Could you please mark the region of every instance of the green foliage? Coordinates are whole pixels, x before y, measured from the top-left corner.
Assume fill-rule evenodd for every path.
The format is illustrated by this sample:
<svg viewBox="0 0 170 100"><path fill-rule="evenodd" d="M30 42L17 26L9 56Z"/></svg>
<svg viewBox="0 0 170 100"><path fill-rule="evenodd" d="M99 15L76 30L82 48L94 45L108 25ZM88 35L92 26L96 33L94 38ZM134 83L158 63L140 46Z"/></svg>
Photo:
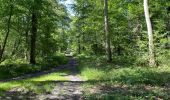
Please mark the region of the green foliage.
<svg viewBox="0 0 170 100"><path fill-rule="evenodd" d="M152 68L144 66L143 64L141 67L139 63L138 67L136 64L123 64L127 61L126 60L121 62L120 60L123 58L119 59L118 60L117 64L115 59L112 63L107 63L103 61L104 57L97 57L95 56L91 57L79 56L78 61L79 59L79 65L78 67L81 77L85 79L87 83L83 84L83 88L86 92L82 97L88 100L95 100L97 99L108 100L112 99L129 100L133 99L138 100L143 100L147 99L152 100L159 98L164 99L169 99L169 90L168 88L170 84L169 85L170 78L169 80L170 74L170 67L162 65L156 68ZM166 61L168 60L163 60Z"/></svg>
<svg viewBox="0 0 170 100"><path fill-rule="evenodd" d="M10 64L6 65L0 66L0 79L3 80L1 79L5 79L21 76L25 74L32 73L33 73L37 72L41 70L41 66L37 65L22 64Z"/></svg>
<svg viewBox="0 0 170 100"><path fill-rule="evenodd" d="M43 1L45 0L34 1L30 1L24 0L20 1L10 0L1 0L0 7L1 5L0 18L0 24L1 22L0 29L0 51L1 51L4 41L6 34L6 32L9 28L9 35L7 38L7 43L5 47L5 51L3 57L3 59L9 59L7 58L14 59L26 59L26 63L30 62L29 61L29 55L31 47L32 19L33 8L36 8L37 24L36 26L38 31L37 30L36 43L36 47L34 48L36 52L36 57L39 59L43 59L40 57L46 57L55 54L56 51L60 51L63 52L66 48L67 43L66 42L68 32L67 31L69 27L70 18L69 18L66 7L59 1L53 0ZM10 9L11 5L13 7L12 12L11 20L9 23L8 21L10 14Z"/></svg>
<svg viewBox="0 0 170 100"><path fill-rule="evenodd" d="M148 42L147 29L145 21L144 13L143 4L140 0L127 0L129 1L115 0L117 1L108 0L108 4L109 8L108 10L109 20L109 29L111 41L112 54L113 59L121 59L124 61L130 59L128 63L134 63L141 66L148 66L148 62L149 58L148 53ZM104 10L103 1L100 2L96 1L86 0L88 1L80 0L75 0L74 9L76 13L74 17L72 17L73 20L71 24L72 30L72 35L76 36L72 38L74 51L77 51L79 47L82 54L83 53L94 55L104 55L105 50L102 48L105 48L105 40L103 23L104 19ZM166 59L164 59L167 54L168 53L163 51L169 51L168 45L169 43L169 35L170 25L168 19L170 15L169 14L167 9L169 6L169 0L161 1L152 1L156 3L149 3L150 14L153 28L156 59L158 65L163 65L161 64L167 65ZM116 57L120 55L122 57ZM168 60L170 57L167 57ZM118 62L113 62L116 63Z"/></svg>
<svg viewBox="0 0 170 100"><path fill-rule="evenodd" d="M57 56L52 56L46 57L44 58L42 63L44 68L45 68L49 69L55 67L53 66L63 65L67 63L68 62L68 58L67 58L63 55L55 55Z"/></svg>
<svg viewBox="0 0 170 100"><path fill-rule="evenodd" d="M96 95L94 98L89 95L88 99L154 99L153 95L159 95L159 91L150 93L146 95L149 92L141 93L134 87L139 84L146 85L150 85L161 88L160 87L169 85L170 79L170 45L170 20L169 22L170 15L169 10L170 4L169 0L153 0L149 4L150 17L152 24L154 36L155 54L158 67L156 68L148 68L148 42L147 29L143 9L143 3L139 0L108 0L108 10L110 39L112 54L112 62L110 63L106 62L105 58L105 46L104 23L104 10L103 1L95 0L75 0L72 6L75 16L70 16L65 5L59 0L0 0L0 52L3 61L0 66L0 80L17 77L27 74L36 73L40 71L52 69L60 65L66 64L68 60L63 53L68 50L76 56L80 64L78 68L82 77L89 81L97 81L111 85L119 83L120 84L128 85L130 89L128 93L112 92L116 95L112 98L112 94ZM50 91L53 87L53 83L43 82L39 85L39 81L46 81L58 78L60 78L58 73L40 77L38 79L34 79L21 81L9 82L2 84L0 82L0 89L5 90L18 86L24 87L37 92ZM38 64L34 65L29 64L31 47L33 38L36 38L33 43L37 44L34 46L37 63ZM31 33L36 30L31 27L37 28L37 37L32 37ZM5 38L9 32L9 34L3 53L2 51L2 47L5 42ZM126 97L121 98L122 94ZM143 97L148 95L148 98ZM38 87L42 84L41 88ZM31 20L35 17L35 20ZM143 96L138 96L139 94Z"/></svg>
<svg viewBox="0 0 170 100"><path fill-rule="evenodd" d="M82 69L83 71L81 73L82 76L85 76L85 79L88 80L100 80L98 81L103 80L107 80L108 77L105 71L99 70L96 68L87 68L89 67Z"/></svg>
<svg viewBox="0 0 170 100"><path fill-rule="evenodd" d="M47 59L46 57L45 61L44 59L42 63L35 65L28 64L24 64L23 61L19 59L20 60L15 60L11 61L10 59L10 61L8 60L2 63L4 64L0 66L0 80L5 79L17 77L21 76L25 74L27 74L39 72L45 70L50 70L50 69L58 67L60 65L66 64L68 61L68 59L62 55L57 55L59 56L54 56Z"/></svg>
<svg viewBox="0 0 170 100"><path fill-rule="evenodd" d="M158 86L166 85L170 80L169 81L170 73L170 68L165 66L161 66L157 68L153 68L141 67L133 65L128 66L126 65L116 65L113 63L106 63L101 60L98 61L97 58L87 58L89 59L84 59L80 60L80 64L78 68L79 68L81 75L87 80L100 81L104 82L103 81L116 83L131 84L141 84L160 85ZM94 60L93 61L93 62L90 61Z"/></svg>

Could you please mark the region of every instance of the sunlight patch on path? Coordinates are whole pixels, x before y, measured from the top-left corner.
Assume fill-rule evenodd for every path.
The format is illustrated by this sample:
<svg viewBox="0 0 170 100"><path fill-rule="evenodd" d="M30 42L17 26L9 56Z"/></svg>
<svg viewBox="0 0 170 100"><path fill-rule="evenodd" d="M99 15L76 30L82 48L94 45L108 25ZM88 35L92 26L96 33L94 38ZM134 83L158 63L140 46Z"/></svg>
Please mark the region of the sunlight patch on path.
<svg viewBox="0 0 170 100"><path fill-rule="evenodd" d="M61 99L65 100L66 99L77 100L81 99L82 93L83 95L83 90L81 84L83 81L83 79L82 79L77 75L78 73L76 68L77 62L75 59L70 59L70 66L72 66L70 70L72 72L69 74L61 74L61 76L62 76L67 79L68 79L68 81L62 82L57 82L55 87L54 88L51 92L50 94L40 95L37 96L37 100L48 100L48 99L52 100L57 99Z"/></svg>
<svg viewBox="0 0 170 100"><path fill-rule="evenodd" d="M78 72L76 66L77 66L77 62L74 58L70 57L69 58L69 63L66 65L61 66L62 70L59 70L62 72L57 72L57 71L53 73L39 76L39 77L32 78L24 80L20 80L16 81L4 82L3 84L6 84L4 87L2 87L0 88L4 90L10 90L6 92L5 92L4 96L0 96L3 100L7 100L8 98L13 100L14 99L19 100L17 99L35 100L39 100L64 99L77 99L81 98L82 94L83 94L82 90L81 83L83 80L78 76ZM17 86L12 86L16 84L17 84ZM1 84L0 86L2 86L2 84L2 82ZM8 84L6 83L11 84L9 85L7 85ZM65 69L66 71L66 72L64 71ZM13 84L14 82L15 84ZM10 88L8 87L10 86ZM36 92L37 91L39 92Z"/></svg>

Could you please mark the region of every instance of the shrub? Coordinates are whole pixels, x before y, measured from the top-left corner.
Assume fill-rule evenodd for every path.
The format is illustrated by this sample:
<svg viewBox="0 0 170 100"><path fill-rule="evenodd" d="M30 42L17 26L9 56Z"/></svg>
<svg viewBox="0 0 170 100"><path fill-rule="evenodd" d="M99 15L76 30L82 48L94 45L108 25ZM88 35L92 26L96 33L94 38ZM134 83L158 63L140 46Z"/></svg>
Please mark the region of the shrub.
<svg viewBox="0 0 170 100"><path fill-rule="evenodd" d="M34 73L44 70L48 70L52 68L56 67L60 65L65 64L68 62L68 59L62 55L57 55L59 56L46 57L41 64L37 64L35 65L24 63L25 62L20 59L15 60L9 59L3 62L0 66L0 80L3 79L17 77L25 74Z"/></svg>

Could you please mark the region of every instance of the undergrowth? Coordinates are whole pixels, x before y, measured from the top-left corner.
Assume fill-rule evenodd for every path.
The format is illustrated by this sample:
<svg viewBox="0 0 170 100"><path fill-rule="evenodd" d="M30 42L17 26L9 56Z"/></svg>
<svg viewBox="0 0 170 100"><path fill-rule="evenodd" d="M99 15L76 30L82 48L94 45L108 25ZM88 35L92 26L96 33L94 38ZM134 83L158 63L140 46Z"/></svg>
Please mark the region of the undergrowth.
<svg viewBox="0 0 170 100"><path fill-rule="evenodd" d="M35 65L31 64L28 63L23 60L19 59L14 60L8 59L2 63L1 62L0 69L0 80L4 80L5 79L17 77L21 76L25 74L35 73L45 70L49 70L53 68L58 67L60 65L66 64L68 61L68 59L63 55L55 55L57 56L45 57L43 59L39 60L40 61L36 64Z"/></svg>
<svg viewBox="0 0 170 100"><path fill-rule="evenodd" d="M19 91L18 92L24 92L22 93L26 92L27 94L27 92L38 93L36 94L43 93L50 93L52 89L53 89L56 84L57 79L58 80L60 81L64 81L69 80L65 77L61 76L61 74L67 74L70 72L66 70L67 71L61 71L53 73L51 73L44 75L39 76L32 78L21 80L12 81L6 82L0 82L0 96L6 95L4 94L8 91L16 90L15 91L17 92L17 90L21 90Z"/></svg>
<svg viewBox="0 0 170 100"><path fill-rule="evenodd" d="M136 99L140 100L146 99L150 99L150 100L162 98L165 99L170 99L169 92L170 94L170 87L169 89L170 83L170 67L167 63L161 64L157 67L154 68L137 64L133 63L130 63L129 60L123 58L121 59L115 59L116 57L113 60L113 62L109 63L106 62L104 57L94 56L92 57L81 55L77 57L77 58L79 62L79 66L78 67L81 77L85 79L88 82L86 83L90 82L90 84L85 84L88 85L86 86L91 85L90 89L96 86L96 87L101 88L102 87L105 89L99 89L101 93L93 93L85 92L90 94L85 94L85 98L90 100L95 99L101 99L105 100L116 99ZM97 88L93 90L97 91ZM120 61L123 60L122 62Z"/></svg>

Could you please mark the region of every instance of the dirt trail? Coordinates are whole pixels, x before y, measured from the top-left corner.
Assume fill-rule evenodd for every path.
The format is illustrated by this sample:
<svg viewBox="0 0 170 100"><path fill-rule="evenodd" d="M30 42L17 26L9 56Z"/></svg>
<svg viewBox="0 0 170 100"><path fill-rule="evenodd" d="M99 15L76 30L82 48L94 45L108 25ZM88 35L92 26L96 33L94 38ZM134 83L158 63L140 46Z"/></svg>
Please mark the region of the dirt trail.
<svg viewBox="0 0 170 100"><path fill-rule="evenodd" d="M78 75L77 76L78 72L76 68L77 64L77 61L75 59L71 58L70 59L69 65L68 65L71 72L69 75L63 75L63 77L65 77L69 80L65 82L58 82L50 94L40 95L39 95L35 98L38 100L57 100L55 99L64 100L77 100L81 99L81 95L83 94L81 86L81 84L83 81Z"/></svg>
<svg viewBox="0 0 170 100"><path fill-rule="evenodd" d="M7 92L5 97L0 97L0 100L80 100L83 93L82 91L81 84L83 81L78 75L78 71L76 67L78 63L77 62L74 58L70 57L69 59L69 63L66 65L64 65L52 70L52 71L37 73L36 72L35 76L43 75L47 73L55 72L55 71L67 69L70 70L70 74L62 75L60 75L68 79L67 81L62 81L56 80L54 88L50 93L37 94L30 92L23 93L21 89L21 91L18 91L18 89L11 92ZM31 75L32 78L35 75ZM25 79L23 76L21 79Z"/></svg>

